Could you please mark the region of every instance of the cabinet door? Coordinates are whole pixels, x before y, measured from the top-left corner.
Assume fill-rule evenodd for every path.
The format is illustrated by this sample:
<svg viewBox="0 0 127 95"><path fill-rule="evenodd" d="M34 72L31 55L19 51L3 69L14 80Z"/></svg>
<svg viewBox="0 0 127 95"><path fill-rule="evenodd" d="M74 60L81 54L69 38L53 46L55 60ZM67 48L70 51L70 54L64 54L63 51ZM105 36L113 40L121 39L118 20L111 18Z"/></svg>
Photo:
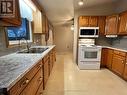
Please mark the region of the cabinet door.
<svg viewBox="0 0 127 95"><path fill-rule="evenodd" d="M106 30L105 31L106 35L111 35L109 34L113 35L116 35L117 33L117 28L118 20L118 16L116 15L112 15L114 16L107 16L106 19Z"/></svg>
<svg viewBox="0 0 127 95"><path fill-rule="evenodd" d="M127 79L127 62L125 65L124 71L124 75L123 76L126 81Z"/></svg>
<svg viewBox="0 0 127 95"><path fill-rule="evenodd" d="M107 62L106 67L110 69L111 69L112 65L113 52L113 50L109 49L107 51Z"/></svg>
<svg viewBox="0 0 127 95"><path fill-rule="evenodd" d="M105 16L99 16L98 19L98 23L99 31L99 35L105 35L105 30L106 18Z"/></svg>
<svg viewBox="0 0 127 95"><path fill-rule="evenodd" d="M21 19L19 5L19 0L14 0L15 4L14 8L15 6L14 10L15 8L15 12L14 17L10 18L11 17L5 18L0 17L0 26L20 26L21 24ZM12 7L11 9L13 9Z"/></svg>
<svg viewBox="0 0 127 95"><path fill-rule="evenodd" d="M89 20L89 26L92 27L97 27L98 25L98 17L96 16L91 16Z"/></svg>
<svg viewBox="0 0 127 95"><path fill-rule="evenodd" d="M120 14L119 17L119 29L118 34L127 34L127 12L124 12Z"/></svg>
<svg viewBox="0 0 127 95"><path fill-rule="evenodd" d="M79 27L88 27L89 25L89 16L80 16L79 19Z"/></svg>
<svg viewBox="0 0 127 95"><path fill-rule="evenodd" d="M124 68L125 62L125 57L114 54L113 56L112 69L112 70L121 76L122 76Z"/></svg>
<svg viewBox="0 0 127 95"><path fill-rule="evenodd" d="M38 72L27 86L20 95L36 95L38 89L41 84L43 79L42 74L42 70L41 68Z"/></svg>
<svg viewBox="0 0 127 95"><path fill-rule="evenodd" d="M107 51L108 49L107 48L103 48L101 54L101 67L105 67L107 63Z"/></svg>
<svg viewBox="0 0 127 95"><path fill-rule="evenodd" d="M46 85L50 72L49 71L49 60L47 60L46 62L45 60L44 67L44 90Z"/></svg>
<svg viewBox="0 0 127 95"><path fill-rule="evenodd" d="M37 8L36 12L33 12L33 23L34 33L42 33L42 15L41 10L40 12Z"/></svg>
<svg viewBox="0 0 127 95"><path fill-rule="evenodd" d="M42 31L45 35L46 31L46 17L43 13L42 15Z"/></svg>

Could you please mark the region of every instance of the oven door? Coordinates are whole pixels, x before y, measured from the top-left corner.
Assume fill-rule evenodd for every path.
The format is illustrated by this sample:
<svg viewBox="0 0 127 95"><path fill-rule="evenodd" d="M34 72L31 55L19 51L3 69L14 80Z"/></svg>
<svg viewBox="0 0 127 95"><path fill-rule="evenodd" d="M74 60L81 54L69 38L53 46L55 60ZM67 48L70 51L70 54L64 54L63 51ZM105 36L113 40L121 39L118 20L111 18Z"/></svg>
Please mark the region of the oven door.
<svg viewBox="0 0 127 95"><path fill-rule="evenodd" d="M100 61L101 55L101 49L100 48L88 47L84 47L80 48L80 61L84 62L85 61Z"/></svg>

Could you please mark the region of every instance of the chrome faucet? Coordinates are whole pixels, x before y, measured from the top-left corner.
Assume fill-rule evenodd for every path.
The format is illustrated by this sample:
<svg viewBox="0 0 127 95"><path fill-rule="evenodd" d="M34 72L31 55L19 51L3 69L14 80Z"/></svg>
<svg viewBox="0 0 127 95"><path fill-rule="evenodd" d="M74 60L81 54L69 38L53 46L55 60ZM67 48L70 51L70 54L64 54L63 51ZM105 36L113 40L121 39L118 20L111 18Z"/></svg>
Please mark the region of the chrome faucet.
<svg viewBox="0 0 127 95"><path fill-rule="evenodd" d="M19 49L21 45L20 41L23 40L27 41L26 42L26 47L28 52L30 49L29 43L28 43L27 39L23 38L22 37L19 41Z"/></svg>

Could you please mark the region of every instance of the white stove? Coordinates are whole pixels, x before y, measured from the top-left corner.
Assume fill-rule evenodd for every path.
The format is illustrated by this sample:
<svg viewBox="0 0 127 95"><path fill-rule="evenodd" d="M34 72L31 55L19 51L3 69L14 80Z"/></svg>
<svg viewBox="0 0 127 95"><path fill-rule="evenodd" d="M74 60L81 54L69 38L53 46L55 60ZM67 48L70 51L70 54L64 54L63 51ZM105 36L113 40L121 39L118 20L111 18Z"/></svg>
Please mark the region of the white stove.
<svg viewBox="0 0 127 95"><path fill-rule="evenodd" d="M95 44L95 40L93 39L80 39L79 41L78 56L78 65L79 69L100 69L100 65L101 55L101 46L96 46Z"/></svg>

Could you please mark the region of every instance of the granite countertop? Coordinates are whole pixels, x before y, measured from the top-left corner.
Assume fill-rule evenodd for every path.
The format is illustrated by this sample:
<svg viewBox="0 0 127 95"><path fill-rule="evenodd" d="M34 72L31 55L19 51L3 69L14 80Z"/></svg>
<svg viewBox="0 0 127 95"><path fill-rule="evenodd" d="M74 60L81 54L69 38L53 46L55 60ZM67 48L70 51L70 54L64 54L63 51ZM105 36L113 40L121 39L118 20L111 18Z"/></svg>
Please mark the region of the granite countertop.
<svg viewBox="0 0 127 95"><path fill-rule="evenodd" d="M38 63L51 49L55 47L55 45L51 45L53 46L35 46L38 47L50 47L47 50L42 53L34 53L36 54L30 53L15 53L0 57L0 89L6 88L8 90L25 75L28 71Z"/></svg>
<svg viewBox="0 0 127 95"><path fill-rule="evenodd" d="M117 50L125 52L127 52L127 48L118 47L106 46L101 46L104 48L108 48Z"/></svg>

